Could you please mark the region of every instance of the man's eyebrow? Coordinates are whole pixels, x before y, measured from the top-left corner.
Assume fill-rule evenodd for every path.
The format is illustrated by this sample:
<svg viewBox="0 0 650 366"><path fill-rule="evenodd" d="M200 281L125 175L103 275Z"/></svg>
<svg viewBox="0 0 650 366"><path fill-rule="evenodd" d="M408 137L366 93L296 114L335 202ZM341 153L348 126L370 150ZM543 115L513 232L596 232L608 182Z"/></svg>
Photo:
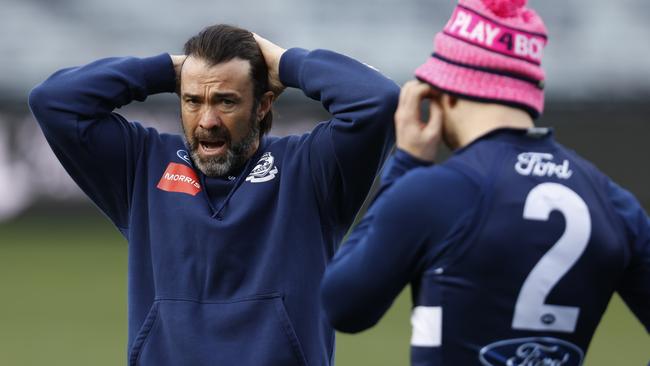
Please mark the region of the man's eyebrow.
<svg viewBox="0 0 650 366"><path fill-rule="evenodd" d="M239 99L240 97L238 93L232 92L214 92L210 97L211 99L224 98L228 98Z"/></svg>
<svg viewBox="0 0 650 366"><path fill-rule="evenodd" d="M201 99L202 97L201 95L189 93L186 92L182 94L182 97L185 99Z"/></svg>
<svg viewBox="0 0 650 366"><path fill-rule="evenodd" d="M239 94L234 92L216 92L210 95L210 101L213 102L217 102L224 99L229 99L234 101L238 101L242 99L241 98Z"/></svg>
<svg viewBox="0 0 650 366"><path fill-rule="evenodd" d="M211 100L216 100L226 98L238 100L242 98L240 96L238 93L234 92L214 92L210 97ZM203 100L203 95L185 92L181 95L183 99L188 99Z"/></svg>

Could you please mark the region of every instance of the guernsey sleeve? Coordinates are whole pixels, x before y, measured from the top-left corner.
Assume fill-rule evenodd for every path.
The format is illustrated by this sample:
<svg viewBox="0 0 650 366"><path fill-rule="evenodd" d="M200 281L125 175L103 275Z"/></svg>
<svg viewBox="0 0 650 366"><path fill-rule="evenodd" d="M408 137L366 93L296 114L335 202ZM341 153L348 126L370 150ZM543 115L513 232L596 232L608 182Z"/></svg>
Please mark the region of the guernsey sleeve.
<svg viewBox="0 0 650 366"><path fill-rule="evenodd" d="M399 94L399 86L372 68L348 57L326 50L309 51L295 48L285 52L280 63L280 77L284 85L301 89L306 96L319 101L332 116L330 120L318 125L311 134L309 150L312 176L321 205L333 221L348 227L363 202L381 165L392 147L394 139L393 117Z"/></svg>
<svg viewBox="0 0 650 366"><path fill-rule="evenodd" d="M442 166L431 168L422 168L411 170L380 193L360 223L354 228L347 241L338 252L326 270L321 288L321 296L323 307L331 324L338 330L346 332L357 332L373 326L383 315L403 288L419 273L437 260L449 245L454 245L449 235L470 221L478 191L472 180L454 170Z"/></svg>
<svg viewBox="0 0 650 366"><path fill-rule="evenodd" d="M128 215L131 183L135 172L135 163L151 130L145 129L141 125L127 121L113 110L134 101L144 101L148 95L174 91L176 83L174 70L169 54L147 58L112 58L99 60L84 66L65 69L57 72L32 90L29 97L29 105L54 153L74 180L99 208L123 231L128 225Z"/></svg>
<svg viewBox="0 0 650 366"><path fill-rule="evenodd" d="M614 183L610 181L610 198L616 211L624 223L629 247L631 248L631 256L629 265L619 283L617 291L628 306L645 327L647 332L650 333L650 220L647 214L633 195Z"/></svg>
<svg viewBox="0 0 650 366"><path fill-rule="evenodd" d="M397 148L391 158L386 163L382 172L381 183L382 188L389 186L395 181L411 170L420 167L425 167L433 165L433 163L419 159L411 155L404 150Z"/></svg>

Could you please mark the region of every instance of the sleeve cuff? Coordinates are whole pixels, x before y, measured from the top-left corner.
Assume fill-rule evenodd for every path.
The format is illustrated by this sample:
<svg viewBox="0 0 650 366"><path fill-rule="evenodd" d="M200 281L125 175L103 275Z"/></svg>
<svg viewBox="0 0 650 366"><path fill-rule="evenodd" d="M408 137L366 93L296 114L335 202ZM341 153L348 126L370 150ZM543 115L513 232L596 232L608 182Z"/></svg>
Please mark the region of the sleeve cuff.
<svg viewBox="0 0 650 366"><path fill-rule="evenodd" d="M404 150L397 148L393 157L400 162L405 167L411 168L429 166L435 163L423 160L422 160L413 156Z"/></svg>
<svg viewBox="0 0 650 366"><path fill-rule="evenodd" d="M300 48L291 48L284 52L280 60L279 73L280 80L284 86L298 88L300 87L300 74L303 62L309 53L308 50Z"/></svg>
<svg viewBox="0 0 650 366"><path fill-rule="evenodd" d="M405 151L400 149L396 149L394 154L388 161L386 166L382 174L382 182L384 185L389 184L411 170L420 167L424 167L433 165L433 163L416 158Z"/></svg>
<svg viewBox="0 0 650 366"><path fill-rule="evenodd" d="M141 59L141 64L144 71L145 83L146 81L147 94L150 95L167 92L175 92L176 88L176 75L170 55L165 53L159 55Z"/></svg>

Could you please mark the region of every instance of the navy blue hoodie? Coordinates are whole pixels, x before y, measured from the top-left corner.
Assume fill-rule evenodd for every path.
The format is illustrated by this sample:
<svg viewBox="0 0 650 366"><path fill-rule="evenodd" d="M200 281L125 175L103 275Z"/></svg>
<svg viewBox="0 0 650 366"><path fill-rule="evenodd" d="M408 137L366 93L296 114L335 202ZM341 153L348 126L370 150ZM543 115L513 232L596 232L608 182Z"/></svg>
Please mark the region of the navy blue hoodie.
<svg viewBox="0 0 650 366"><path fill-rule="evenodd" d="M99 60L89 65L61 70L33 90L28 102L54 152L72 178L117 227L129 242L128 287L128 365L330 365L333 359L334 333L319 308L318 285L326 266L363 201L394 139L392 117L400 89L378 72L354 60L329 51L289 49L280 60L280 77L285 86L300 88L308 97L320 101L334 118L318 124L312 132L301 136L264 137L257 152L234 177L207 178L192 165L183 136L162 133L127 120L112 110L136 100L143 101L151 94L175 91L175 74L169 54L148 58L115 58Z"/></svg>

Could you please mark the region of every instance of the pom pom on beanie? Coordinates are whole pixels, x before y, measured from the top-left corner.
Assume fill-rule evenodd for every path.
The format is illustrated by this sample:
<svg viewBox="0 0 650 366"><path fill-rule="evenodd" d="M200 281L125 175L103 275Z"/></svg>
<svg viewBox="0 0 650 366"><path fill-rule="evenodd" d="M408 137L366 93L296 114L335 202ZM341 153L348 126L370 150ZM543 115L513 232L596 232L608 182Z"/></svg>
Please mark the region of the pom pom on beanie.
<svg viewBox="0 0 650 366"><path fill-rule="evenodd" d="M503 18L510 18L518 15L521 10L526 6L527 0L482 0L485 5L496 15Z"/></svg>

